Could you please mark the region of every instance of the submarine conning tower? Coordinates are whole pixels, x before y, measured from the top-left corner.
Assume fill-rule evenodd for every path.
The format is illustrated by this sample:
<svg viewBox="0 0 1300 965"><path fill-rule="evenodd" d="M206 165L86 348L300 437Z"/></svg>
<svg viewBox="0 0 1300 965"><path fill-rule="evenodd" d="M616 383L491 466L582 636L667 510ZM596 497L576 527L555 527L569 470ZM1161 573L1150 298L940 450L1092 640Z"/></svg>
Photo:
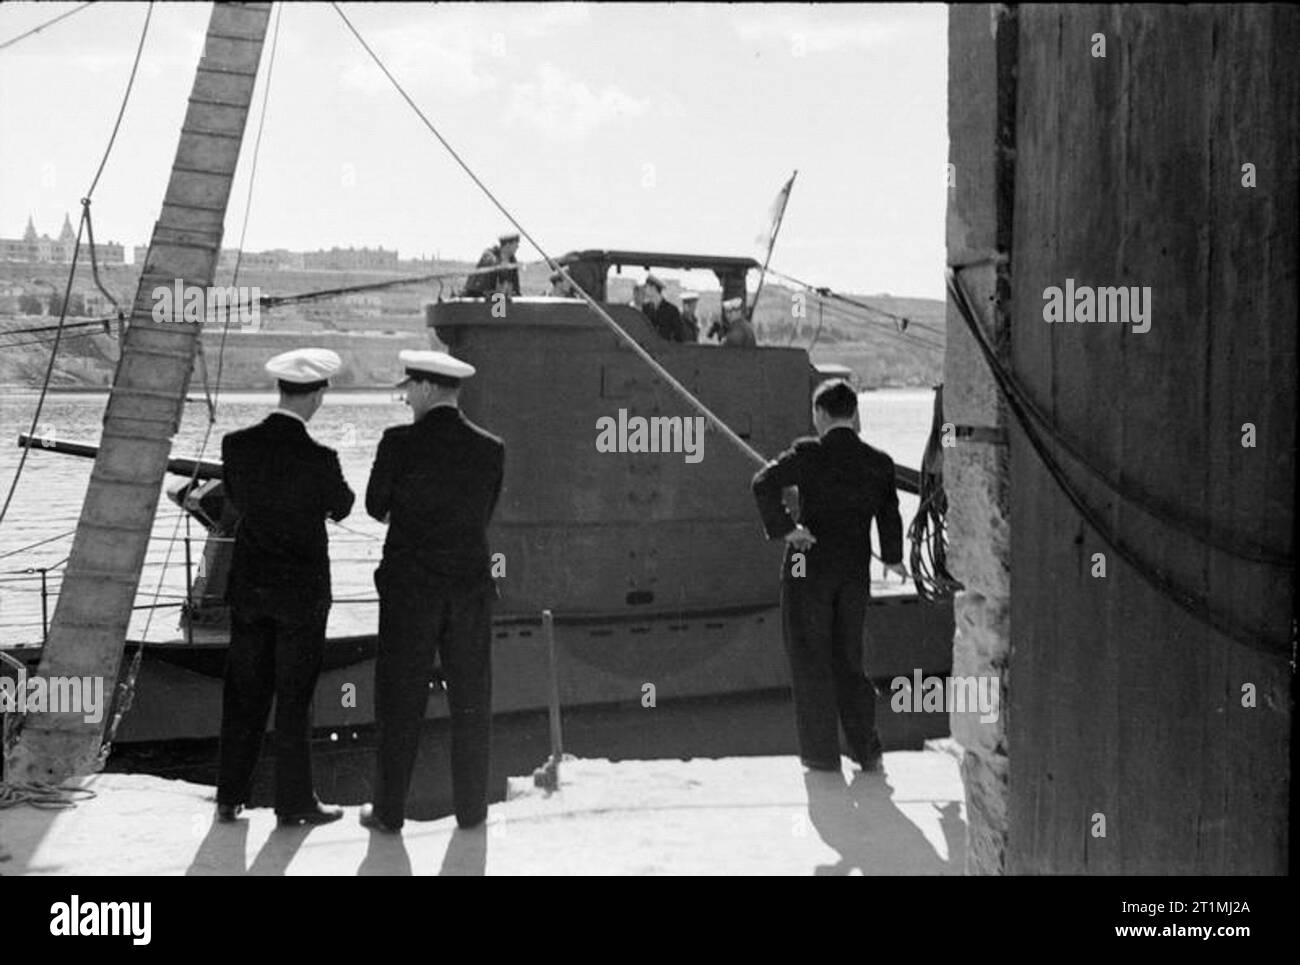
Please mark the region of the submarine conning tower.
<svg viewBox="0 0 1300 965"><path fill-rule="evenodd" d="M705 420L620 339L581 299L523 295L509 299L455 298L426 305L427 322L447 350L478 368L477 375L465 383L461 401L466 416L503 439L507 448L505 482L491 532L491 551L504 555L498 615L535 615L545 607L573 616L607 617L735 610L777 605L781 547L764 539L749 487L756 466L721 433L706 425L698 457L684 451L599 451L601 420L612 420L626 449L640 448L622 426L635 427L635 419L692 420L691 434ZM608 251L574 252L559 259L576 283L604 307L617 324L738 435L765 456L773 456L810 428L811 363L804 349L766 346L746 349L665 341L637 307L607 302L608 268L711 269L718 275L724 299L744 295L746 271L760 267L751 259Z"/></svg>

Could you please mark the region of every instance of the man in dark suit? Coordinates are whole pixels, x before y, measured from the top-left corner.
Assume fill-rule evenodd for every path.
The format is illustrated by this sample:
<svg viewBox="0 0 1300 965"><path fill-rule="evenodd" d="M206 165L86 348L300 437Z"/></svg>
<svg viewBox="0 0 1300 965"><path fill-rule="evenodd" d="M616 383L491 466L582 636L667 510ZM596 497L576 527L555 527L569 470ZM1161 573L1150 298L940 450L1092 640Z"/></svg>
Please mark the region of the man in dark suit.
<svg viewBox="0 0 1300 965"><path fill-rule="evenodd" d="M515 256L520 242L520 234L511 232L500 236L497 244L484 250L476 266L480 273L469 276L463 291L464 295L472 297L491 297L494 293L502 292L510 296L518 296L520 292L518 269ZM486 271L493 268L498 271Z"/></svg>
<svg viewBox="0 0 1300 965"><path fill-rule="evenodd" d="M314 793L309 749L311 700L321 667L331 594L326 518L342 521L351 511L355 496L344 480L336 452L312 440L305 427L320 405L330 377L341 367L339 356L326 349L302 349L280 354L266 364L266 370L279 380L280 406L260 424L225 435L222 445L224 492L239 515L226 598L231 608L231 633L224 684L217 798L219 819L234 820L247 802L272 699L275 703L276 794L275 808L281 824L325 823L342 817L342 809L321 806Z"/></svg>
<svg viewBox="0 0 1300 965"><path fill-rule="evenodd" d="M379 643L375 674L375 710L378 729L378 755L373 804L363 807L361 823L374 830L391 833L400 830L436 659L440 659L450 708L453 793L457 823L464 829L482 824L487 815L491 711L491 613L496 594L486 533L502 487L504 452L502 441L473 424L458 408L460 381L474 374L475 368L443 352L403 351L399 355L406 369L406 400L415 414L413 424L388 428L381 439L366 493L366 509L372 517L388 524L388 533L375 581L380 596Z"/></svg>
<svg viewBox="0 0 1300 965"><path fill-rule="evenodd" d="M697 316L697 312L699 297L698 293L691 291L681 293L682 306L681 321L682 321L683 341L692 344L698 343L699 337L699 320Z"/></svg>
<svg viewBox="0 0 1300 965"><path fill-rule="evenodd" d="M663 296L664 283L651 273L644 282L645 301L641 307L653 327L666 340L680 342L685 340L685 328L679 310Z"/></svg>
<svg viewBox="0 0 1300 965"><path fill-rule="evenodd" d="M862 635L870 588L870 526L875 518L885 570L907 579L902 560L902 528L891 458L858 439L857 396L849 384L837 379L817 388L812 415L818 438L803 438L754 476L752 487L767 536L786 541L782 588L784 642L790 663L801 759L810 769L840 770L838 724L842 724L850 751L864 771L879 770L882 748L875 722L876 690L862 668ZM797 525L781 501L785 487L797 488L800 521Z"/></svg>

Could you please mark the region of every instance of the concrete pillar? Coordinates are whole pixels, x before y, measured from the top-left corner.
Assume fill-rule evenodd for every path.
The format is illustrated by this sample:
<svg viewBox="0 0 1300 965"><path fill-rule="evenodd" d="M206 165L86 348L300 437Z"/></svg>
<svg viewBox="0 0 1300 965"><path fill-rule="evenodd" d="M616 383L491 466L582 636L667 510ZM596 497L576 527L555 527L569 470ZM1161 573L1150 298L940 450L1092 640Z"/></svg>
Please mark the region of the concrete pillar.
<svg viewBox="0 0 1300 965"><path fill-rule="evenodd" d="M953 676L987 677L999 690L997 719L982 721L979 713L951 713L952 735L963 748L962 772L966 795L968 829L967 874L1002 874L1005 869L1008 827L1009 775L1005 717L1012 697L1006 674L1010 648L1009 458L1003 405L985 362L950 297L945 365L944 422L950 424L955 445L944 449L944 483L949 502L947 525L950 570L966 587L954 602ZM957 273L992 343L1001 346L1007 342L1006 298L1010 267L1002 255L1010 251L1011 196L1014 174L1016 20L1014 11L999 4L949 7L949 201L947 215L947 249L949 266L968 266Z"/></svg>

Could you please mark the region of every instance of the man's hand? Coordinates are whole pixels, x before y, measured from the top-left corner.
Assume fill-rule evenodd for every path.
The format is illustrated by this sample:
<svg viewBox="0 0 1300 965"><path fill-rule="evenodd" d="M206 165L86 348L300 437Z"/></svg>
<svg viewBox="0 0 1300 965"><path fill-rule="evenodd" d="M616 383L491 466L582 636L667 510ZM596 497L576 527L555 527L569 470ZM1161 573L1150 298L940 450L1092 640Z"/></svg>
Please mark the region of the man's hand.
<svg viewBox="0 0 1300 965"><path fill-rule="evenodd" d="M890 572L897 575L903 583L907 582L910 576L904 564L900 562L892 564L885 564L884 569L886 578Z"/></svg>
<svg viewBox="0 0 1300 965"><path fill-rule="evenodd" d="M795 528L785 535L784 540L796 549L801 551L807 549L816 543L816 539L806 528L798 524Z"/></svg>

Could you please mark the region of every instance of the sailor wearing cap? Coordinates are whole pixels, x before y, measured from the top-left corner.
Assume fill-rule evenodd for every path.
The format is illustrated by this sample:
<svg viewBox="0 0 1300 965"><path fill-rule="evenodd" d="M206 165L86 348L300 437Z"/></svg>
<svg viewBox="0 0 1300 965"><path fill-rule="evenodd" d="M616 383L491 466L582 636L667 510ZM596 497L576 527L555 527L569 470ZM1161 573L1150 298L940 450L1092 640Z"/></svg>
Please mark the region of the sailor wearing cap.
<svg viewBox="0 0 1300 965"><path fill-rule="evenodd" d="M720 343L725 347L752 348L757 347L757 339L754 329L744 313L744 300L738 297L723 301L724 325L725 330Z"/></svg>
<svg viewBox="0 0 1300 965"><path fill-rule="evenodd" d="M366 512L389 525L382 560L374 576L380 599L379 646L374 677L378 754L373 804L362 809L362 824L377 831L395 832L401 827L431 680L439 660L446 684L451 720L451 760L455 814L460 827L473 827L486 820L491 716L491 612L496 594L486 533L502 488L504 448L502 441L472 423L457 406L461 382L475 373L473 366L437 351L402 351L399 357L405 368L406 403L413 409L414 423L388 428L380 441L366 493Z"/></svg>
<svg viewBox="0 0 1300 965"><path fill-rule="evenodd" d="M336 451L313 441L305 426L319 408L330 379L341 368L340 356L326 349L308 348L282 353L265 364L266 371L278 380L280 406L259 424L227 434L222 443L224 492L238 516L226 598L232 614L223 697L217 801L219 818L233 821L247 801L273 697L275 706L275 809L281 823L324 823L342 817L342 809L322 806L314 795L309 746L311 701L321 666L331 594L326 518L341 521L350 513L355 497L344 479Z"/></svg>
<svg viewBox="0 0 1300 965"><path fill-rule="evenodd" d="M516 231L499 235L497 244L485 249L476 266L481 273L469 276L463 291L464 296L475 297L488 297L497 292L503 292L508 295L519 296L520 290L516 254L521 237ZM500 271L484 271L501 265Z"/></svg>
<svg viewBox="0 0 1300 965"><path fill-rule="evenodd" d="M699 299L699 294L693 291L684 291L681 295L682 306L681 315L684 338L687 343L697 343L699 338L699 321L696 313Z"/></svg>
<svg viewBox="0 0 1300 965"><path fill-rule="evenodd" d="M679 310L663 296L664 284L655 274L648 274L643 284L644 298L642 309L653 327L666 340L680 342L685 340L685 330Z"/></svg>
<svg viewBox="0 0 1300 965"><path fill-rule="evenodd" d="M550 297L568 298L577 297L570 283L565 278L561 271L557 270L550 275L549 279L551 287L548 293Z"/></svg>

